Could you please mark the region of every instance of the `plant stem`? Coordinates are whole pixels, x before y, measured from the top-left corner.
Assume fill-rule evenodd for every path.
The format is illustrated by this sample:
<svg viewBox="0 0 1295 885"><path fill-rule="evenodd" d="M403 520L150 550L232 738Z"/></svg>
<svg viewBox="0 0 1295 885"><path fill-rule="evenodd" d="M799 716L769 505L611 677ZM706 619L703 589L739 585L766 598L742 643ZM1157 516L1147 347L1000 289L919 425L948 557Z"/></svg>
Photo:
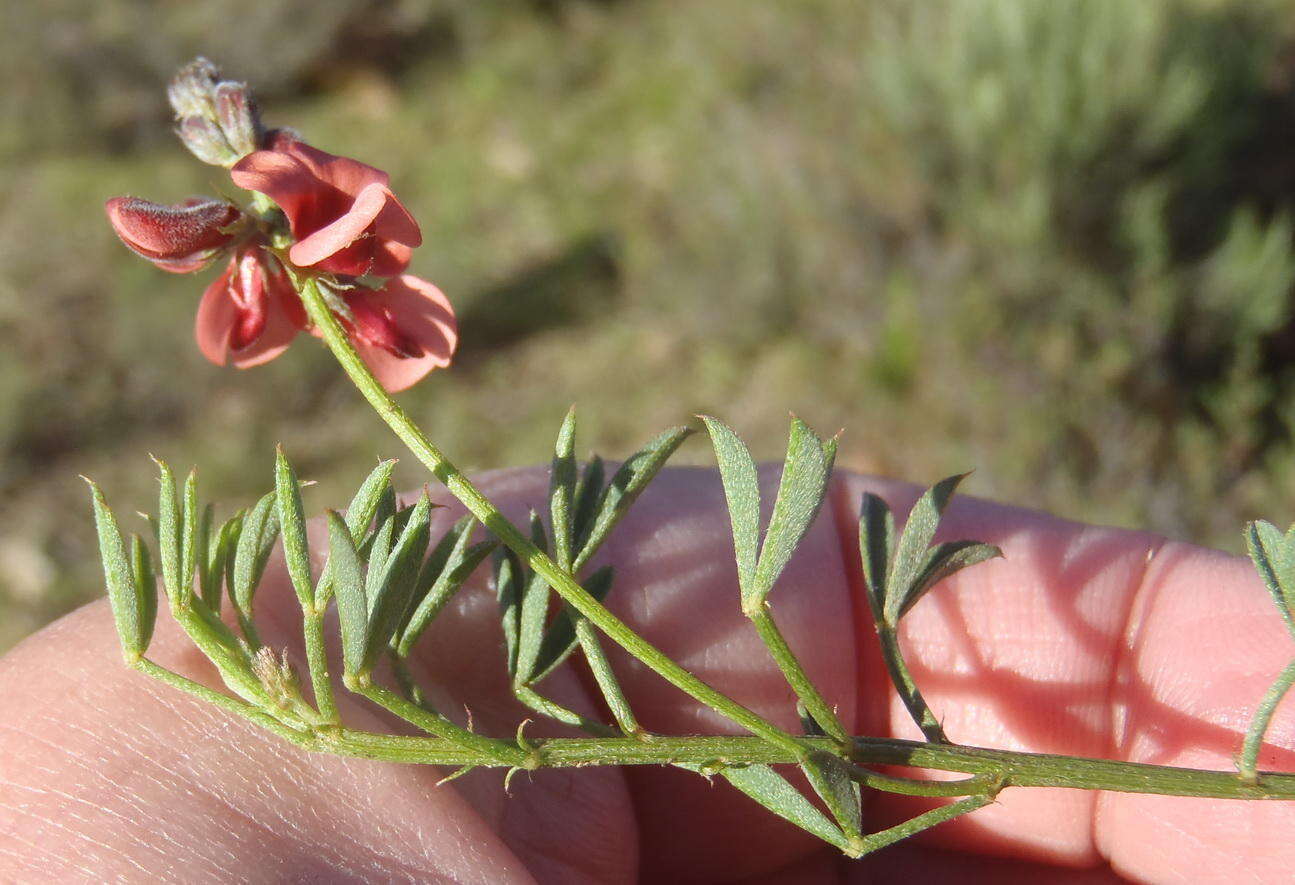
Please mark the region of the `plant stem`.
<svg viewBox="0 0 1295 885"><path fill-rule="evenodd" d="M577 713L539 694L526 684L513 687L514 696L522 703L534 711L564 724L581 729L594 735L605 736L616 736L617 732L608 726Z"/></svg>
<svg viewBox="0 0 1295 885"><path fill-rule="evenodd" d="M974 795L918 815L908 820L877 833L864 835L859 841L857 848L859 856L875 851L929 828L980 808L994 801L994 795Z"/></svg>
<svg viewBox="0 0 1295 885"><path fill-rule="evenodd" d="M289 727L264 711L173 672L146 658L141 658L134 664L134 668L153 678L246 719L270 731L276 735L298 746L311 747L313 734Z"/></svg>
<svg viewBox="0 0 1295 885"><path fill-rule="evenodd" d="M896 628L878 617L875 623L884 661L893 683L908 711L927 739L933 743L944 744L950 743L938 721L926 703L905 663L899 644Z"/></svg>
<svg viewBox="0 0 1295 885"><path fill-rule="evenodd" d="M894 765L979 775L979 779L929 782L881 776L867 784L879 789L912 795L939 796L985 792L999 783L1004 787L1057 787L1210 798L1285 800L1295 799L1295 775L1264 772L1257 783L1246 782L1233 771L1203 770L1060 755L1027 753L956 745L934 745L895 739L853 737L851 759L860 765ZM827 737L797 738L803 752L797 754L750 736L654 736L645 741L635 737L535 739L545 767L576 767L594 765L726 764L731 765L794 763L810 752L840 752L839 744ZM499 767L510 762L495 761L439 738L382 735L346 730L337 735L319 734L310 749L386 761L456 766L468 764Z"/></svg>
<svg viewBox="0 0 1295 885"><path fill-rule="evenodd" d="M1295 681L1295 661L1291 661L1270 687L1258 706L1246 734L1238 763L1238 769L1242 778L1253 783L1257 778L1257 760L1264 736L1279 703Z"/></svg>
<svg viewBox="0 0 1295 885"><path fill-rule="evenodd" d="M485 765L506 765L512 767L532 767L528 754L515 745L501 740L481 736L460 727L438 713L432 713L417 705L382 687L370 684L366 686L356 686L353 690L408 722L446 742L456 744L475 755L474 762Z"/></svg>
<svg viewBox="0 0 1295 885"><path fill-rule="evenodd" d="M848 734L834 711L818 691L767 610L760 610L747 615L789 684L804 704L809 714L829 736L844 744L849 740Z"/></svg>
<svg viewBox="0 0 1295 885"><path fill-rule="evenodd" d="M336 317L327 306L313 278L297 276L297 283L307 312L342 367L373 408L431 473L481 522L535 571L565 600L613 640L677 688L761 738L800 758L804 751L794 737L712 687L683 668L619 620L527 538L439 450L385 390L358 355Z"/></svg>
<svg viewBox="0 0 1295 885"><path fill-rule="evenodd" d="M574 619L574 631L599 688L615 721L623 733L630 735L640 735L644 732L639 724L602 648L593 625L588 619L577 615Z"/></svg>
<svg viewBox="0 0 1295 885"><path fill-rule="evenodd" d="M303 607L303 631L308 664L316 707L321 716L327 723L340 724L340 716L335 702L330 675L323 628L324 614L322 610L309 610Z"/></svg>

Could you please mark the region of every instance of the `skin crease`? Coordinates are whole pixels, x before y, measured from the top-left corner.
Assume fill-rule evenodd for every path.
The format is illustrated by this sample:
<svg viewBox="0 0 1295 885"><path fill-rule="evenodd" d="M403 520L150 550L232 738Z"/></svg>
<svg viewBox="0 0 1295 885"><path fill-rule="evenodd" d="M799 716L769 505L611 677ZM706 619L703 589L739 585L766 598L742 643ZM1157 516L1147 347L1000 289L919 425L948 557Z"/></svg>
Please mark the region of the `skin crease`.
<svg viewBox="0 0 1295 885"><path fill-rule="evenodd" d="M506 798L497 772L475 772L438 789L436 769L309 755L122 666L106 603L100 600L22 642L0 664L0 881L178 881L749 882L1280 881L1295 864L1295 803L1219 801L1040 789L1006 790L996 804L859 862L848 862L726 787L680 771L654 769L550 771L516 777ZM939 540L972 537L1002 546L1005 556L950 579L911 611L903 639L916 679L953 740L972 744L1227 769L1255 703L1295 649L1266 591L1244 560L1141 533L1098 528L969 498L957 498L946 516ZM663 472L611 538L598 558L617 567L611 608L696 674L787 728L795 727L790 693L738 610L735 569L719 481L712 471L683 469ZM820 688L855 734L918 735L885 680L861 594L855 520L863 491L883 495L901 519L920 489L896 482L844 474L771 598L774 616ZM506 736L525 715L509 698L500 662L497 614L483 571L424 637L415 668L439 708L479 730ZM648 729L677 733L734 730L604 642L638 714ZM269 645L288 645L301 619L278 563L258 594L258 620ZM547 471L532 469L487 474L482 487L515 519L546 502ZM150 658L212 684L216 677L162 614ZM1295 768L1295 714L1279 709L1260 766ZM599 710L583 672L570 667L542 685L555 699L587 713ZM913 800L873 793L866 800L867 825L875 830L925 807ZM369 705L339 692L343 718L356 729L396 728ZM439 531L461 514L456 504L435 512ZM762 472L767 502L776 487L776 469ZM529 735L562 733L533 722Z"/></svg>

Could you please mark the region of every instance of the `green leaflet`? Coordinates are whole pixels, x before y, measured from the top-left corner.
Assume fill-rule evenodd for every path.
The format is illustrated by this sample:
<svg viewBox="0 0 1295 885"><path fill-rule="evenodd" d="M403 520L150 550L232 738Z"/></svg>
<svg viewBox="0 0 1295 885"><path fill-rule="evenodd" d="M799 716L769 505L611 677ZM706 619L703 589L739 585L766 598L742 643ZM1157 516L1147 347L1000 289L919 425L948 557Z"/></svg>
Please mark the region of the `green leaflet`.
<svg viewBox="0 0 1295 885"><path fill-rule="evenodd" d="M589 561L646 487L664 466L669 458L693 431L689 428L680 426L661 433L628 458L617 471L600 498L597 515L571 568L572 573L578 573Z"/></svg>
<svg viewBox="0 0 1295 885"><path fill-rule="evenodd" d="M275 479L276 509L285 556L286 567L293 587L303 609L312 607L314 599L313 580L311 574L304 511L297 476L280 446L276 450Z"/></svg>
<svg viewBox="0 0 1295 885"><path fill-rule="evenodd" d="M396 461L390 460L379 463L368 475L356 492L347 508L344 522L351 534L353 542L358 542L363 538L372 522L383 498L391 490L390 479ZM326 561L315 587L314 596L316 609L323 610L333 593L330 560Z"/></svg>
<svg viewBox="0 0 1295 885"><path fill-rule="evenodd" d="M131 565L139 624L138 637L141 655L146 651L151 640L156 621L158 600L156 576L149 550L146 544L138 534L131 534Z"/></svg>
<svg viewBox="0 0 1295 885"><path fill-rule="evenodd" d="M576 490L573 516L574 536L574 549L583 550L587 548L589 536L594 526L598 510L598 505L604 491L605 465L600 456L594 454L585 466Z"/></svg>
<svg viewBox="0 0 1295 885"><path fill-rule="evenodd" d="M477 521L469 516L462 519L445 534L424 563L416 584L413 596L414 609L396 644L397 654L402 658L408 656L417 640L453 596L487 556L497 548L498 542L494 539L470 545L470 540Z"/></svg>
<svg viewBox="0 0 1295 885"><path fill-rule="evenodd" d="M518 613L517 632L518 641L514 684L521 685L528 683L534 671L546 625L550 590L544 579L536 573L528 572L523 587ZM531 534L533 543L541 550L548 548L543 525L537 513L531 512Z"/></svg>
<svg viewBox="0 0 1295 885"><path fill-rule="evenodd" d="M138 585L131 565L131 561L116 521L108 507L98 486L87 479L90 486L106 586L111 609L126 663L131 666L146 652L151 637L156 602L150 604Z"/></svg>
<svg viewBox="0 0 1295 885"><path fill-rule="evenodd" d="M381 522L375 532L359 546L361 558L367 562L367 574L365 588L370 611L376 602L384 567L391 550L396 531L395 525L396 514L392 513Z"/></svg>
<svg viewBox="0 0 1295 885"><path fill-rule="evenodd" d="M762 764L753 764L741 768L733 767L725 768L718 772L735 787L767 809L808 832L844 851L849 850L850 844L844 832L823 814L804 796L770 766ZM680 766L696 771L702 766Z"/></svg>
<svg viewBox="0 0 1295 885"><path fill-rule="evenodd" d="M199 513L196 483L196 471L191 469L186 478L182 496L181 549L181 571L180 580L182 591L186 598L192 597L196 576L199 552Z"/></svg>
<svg viewBox="0 0 1295 885"><path fill-rule="evenodd" d="M752 611L763 603L819 511L825 497L838 443L834 438L825 443L799 418L792 418L788 448L778 492L751 585L744 589L743 606Z"/></svg>
<svg viewBox="0 0 1295 885"><path fill-rule="evenodd" d="M513 554L504 547L497 552L495 559L495 580L501 619L501 626L505 644L505 663L508 674L516 683L519 636L518 637L522 577L524 573Z"/></svg>
<svg viewBox="0 0 1295 885"><path fill-rule="evenodd" d="M576 426L576 415L574 405L568 412L560 428L551 465L550 494L550 523L552 528L554 557L558 565L567 571L571 569L574 556L574 513L577 478L577 467L574 454Z"/></svg>
<svg viewBox="0 0 1295 885"><path fill-rule="evenodd" d="M914 505L895 548L889 574L889 586L886 592L886 612L888 621L895 623L904 600L908 598L924 562L927 550L933 540L942 515L957 487L968 474L960 474L943 479L927 490Z"/></svg>
<svg viewBox="0 0 1295 885"><path fill-rule="evenodd" d="M537 683L543 680L565 661L576 648L577 642L574 626L574 619L580 616L565 606L553 620L552 624L544 635L529 682ZM582 585L600 603L608 594L612 586L614 574L612 567L604 566L585 578Z"/></svg>
<svg viewBox="0 0 1295 885"><path fill-rule="evenodd" d="M703 415L701 417L711 437L726 497L732 528L739 582L744 602L748 593L748 588L753 587L759 549L760 495L755 463L745 445L730 428L718 419Z"/></svg>
<svg viewBox="0 0 1295 885"><path fill-rule="evenodd" d="M916 576L904 595L897 603L896 620L903 617L927 592L945 578L969 566L1002 556L1001 550L995 546L968 540L940 543L928 549Z"/></svg>
<svg viewBox="0 0 1295 885"><path fill-rule="evenodd" d="M885 501L875 494L865 493L862 503L859 524L860 551L869 600L875 620L883 621L885 602L888 593L889 565L895 542L895 525L893 515Z"/></svg>
<svg viewBox="0 0 1295 885"><path fill-rule="evenodd" d="M187 609L191 588L186 591L183 578L181 531L181 515L177 512L176 497L176 486L174 474L166 463L155 458L159 473L159 501L157 518L155 526L158 535L159 553L164 586L173 610Z"/></svg>
<svg viewBox="0 0 1295 885"><path fill-rule="evenodd" d="M897 540L893 516L887 504L875 494L865 493L860 511L859 536L861 558L870 603L877 622L893 626L928 592L946 578L964 568L1003 555L998 547L970 540L962 540L932 545L941 517L958 484L967 474L946 478L926 491L912 509L903 531Z"/></svg>
<svg viewBox="0 0 1295 885"><path fill-rule="evenodd" d="M339 617L345 672L352 675L360 671L363 665L366 639L368 632L368 609L360 561L351 532L346 522L334 510L327 513L329 528L329 553L332 579Z"/></svg>
<svg viewBox="0 0 1295 885"><path fill-rule="evenodd" d="M801 419L792 418L787 453L770 521L762 542L760 538L760 495L756 466L747 448L730 428L716 418L701 416L711 436L730 514L743 608L748 613L759 610L819 511L825 498L837 447L835 438L824 443Z"/></svg>
<svg viewBox="0 0 1295 885"><path fill-rule="evenodd" d="M1260 520L1247 524L1245 531L1247 551L1290 631L1295 635L1295 529L1283 535L1272 523Z"/></svg>
<svg viewBox="0 0 1295 885"><path fill-rule="evenodd" d="M244 619L251 621L254 595L263 575L269 557L279 532L275 493L269 493L261 498L244 518L234 557L234 578L231 590L234 607Z"/></svg>
<svg viewBox="0 0 1295 885"><path fill-rule="evenodd" d="M398 631L404 626L420 564L427 547L432 504L424 494L413 508L398 539L380 567L371 559L368 587L373 589L368 601L368 629L365 641L362 665L363 669L370 669Z"/></svg>
<svg viewBox="0 0 1295 885"><path fill-rule="evenodd" d="M199 570L202 576L201 596L206 605L214 612L220 613L227 572L231 571L233 552L236 547L242 523L242 512L240 511L221 525L214 536L210 537L204 567ZM207 513L213 509L208 504Z"/></svg>
<svg viewBox="0 0 1295 885"><path fill-rule="evenodd" d="M853 780L844 762L837 756L822 752L813 754L801 766L815 792L819 795L846 836L853 840L860 840L862 833L861 791L858 783Z"/></svg>

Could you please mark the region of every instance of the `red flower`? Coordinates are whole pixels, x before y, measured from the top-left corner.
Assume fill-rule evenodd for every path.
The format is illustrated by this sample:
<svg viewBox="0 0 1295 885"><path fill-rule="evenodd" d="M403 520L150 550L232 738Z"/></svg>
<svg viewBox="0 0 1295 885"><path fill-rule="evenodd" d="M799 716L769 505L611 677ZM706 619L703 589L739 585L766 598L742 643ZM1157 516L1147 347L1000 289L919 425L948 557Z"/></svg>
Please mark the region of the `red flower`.
<svg viewBox="0 0 1295 885"><path fill-rule="evenodd" d="M239 248L224 272L208 286L200 302L195 323L195 335L200 350L213 364L222 365L230 362L241 369L267 362L285 351L297 333L308 326L306 313L298 295L278 262L253 242Z"/></svg>
<svg viewBox="0 0 1295 885"><path fill-rule="evenodd" d="M358 353L389 393L404 390L420 380L434 369L449 366L457 344L457 325L452 309L445 295L428 281L408 274L389 279L381 290L374 290L358 287L345 293L343 297L354 319L342 321Z"/></svg>
<svg viewBox="0 0 1295 885"><path fill-rule="evenodd" d="M241 246L223 274L206 289L197 313L195 333L200 350L212 363L246 368L270 361L285 350L299 331L311 328L302 303L280 265L257 244ZM341 295L352 318L340 318L361 357L388 391L395 392L408 388L436 368L448 366L457 343L457 324L447 299L435 286L411 274L390 279L380 291L357 286Z"/></svg>
<svg viewBox="0 0 1295 885"><path fill-rule="evenodd" d="M283 132L277 132L267 150L255 151L242 159L230 170L233 181L240 187L270 196L285 214L295 241L288 254L295 265L347 276L394 276L407 267L412 249L422 243L418 224L391 191L387 173L349 158L335 156L316 149Z"/></svg>
<svg viewBox="0 0 1295 885"><path fill-rule="evenodd" d="M167 206L131 197L117 197L106 201L105 208L114 230L125 245L163 269L175 273L193 272L203 267L232 241L234 235L225 231L243 215L235 205L209 198L191 198L178 205Z"/></svg>

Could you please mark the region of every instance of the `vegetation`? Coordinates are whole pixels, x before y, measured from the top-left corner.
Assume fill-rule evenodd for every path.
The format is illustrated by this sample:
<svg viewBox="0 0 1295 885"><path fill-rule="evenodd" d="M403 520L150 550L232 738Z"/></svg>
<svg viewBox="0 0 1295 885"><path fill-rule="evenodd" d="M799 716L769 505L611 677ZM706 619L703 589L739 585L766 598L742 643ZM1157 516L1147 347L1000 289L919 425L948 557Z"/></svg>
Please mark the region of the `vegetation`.
<svg viewBox="0 0 1295 885"><path fill-rule="evenodd" d="M918 479L975 468L968 492L1234 548L1247 518L1288 519L1295 468L1295 231L1295 90L1290 18L1271 0L952 0L936 4L807 0L795 4L434 0L357 4L335 0L239 0L213 4L20 3L0 41L7 95L0 158L15 173L0 180L0 492L0 649L102 588L79 472L112 486L120 514L151 499L136 452L200 464L205 497L244 503L267 486L261 454L280 440L295 453L302 478L359 476L394 448L322 348L301 347L262 369L261 384L205 363L189 335L200 290L191 277L164 277L116 243L99 205L147 180L151 199L170 201L217 186L174 142L157 139L168 110L156 85L198 51L254 83L275 114L331 151L386 167L427 237L412 270L438 283L458 305L464 337L459 362L402 397L452 454L476 452L474 470L546 459L552 426L572 401L582 404L584 442L604 453L627 453L648 433L700 411L723 411L762 457L779 457L789 407L820 428L844 427L838 465ZM347 491L325 480L306 506L338 505ZM396 484L417 485L417 468L400 465ZM704 447L684 447L677 458L708 460Z"/></svg>

